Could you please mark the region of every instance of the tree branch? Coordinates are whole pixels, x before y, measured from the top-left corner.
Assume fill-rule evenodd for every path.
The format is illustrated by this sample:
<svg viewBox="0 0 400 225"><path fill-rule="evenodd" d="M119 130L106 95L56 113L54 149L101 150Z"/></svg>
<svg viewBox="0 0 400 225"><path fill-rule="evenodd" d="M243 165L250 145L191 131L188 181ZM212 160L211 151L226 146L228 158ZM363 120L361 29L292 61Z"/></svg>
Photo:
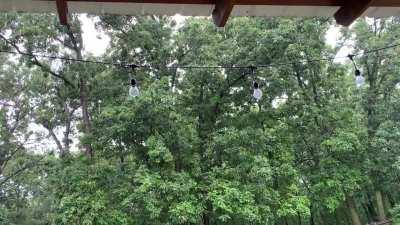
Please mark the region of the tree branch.
<svg viewBox="0 0 400 225"><path fill-rule="evenodd" d="M36 56L32 56L33 62L35 65L41 67L44 72L48 72L49 73L53 76L63 80L64 82L72 87L75 87L70 81L63 76L59 74L56 73L46 66L39 61ZM21 51L21 49L14 43L1 34L0 33L0 38L4 40L7 44L13 47L18 53L26 55L25 54L25 53Z"/></svg>
<svg viewBox="0 0 400 225"><path fill-rule="evenodd" d="M32 162L27 164L23 167L19 169L9 176L5 178L5 179L0 182L0 187L4 185L6 183L11 179L14 177L15 177L26 170L32 168L45 159L46 156L44 156L40 158L37 162L37 163Z"/></svg>

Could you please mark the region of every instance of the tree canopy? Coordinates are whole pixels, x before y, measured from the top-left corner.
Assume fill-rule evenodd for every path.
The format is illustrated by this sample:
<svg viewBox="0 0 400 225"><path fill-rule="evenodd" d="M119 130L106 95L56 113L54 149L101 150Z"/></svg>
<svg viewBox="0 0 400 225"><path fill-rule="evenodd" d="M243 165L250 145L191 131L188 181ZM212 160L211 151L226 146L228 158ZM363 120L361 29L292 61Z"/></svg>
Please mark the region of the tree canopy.
<svg viewBox="0 0 400 225"><path fill-rule="evenodd" d="M31 55L11 55L0 53L0 225L66 224L87 225L226 225L303 225L356 225L389 220L400 225L400 135L399 48L391 48L356 57L354 61L366 79L365 86L357 88L354 82L354 69L351 61L312 60L331 57L343 46L350 43L355 52L363 52L398 43L400 23L398 18L376 19L360 19L349 29L343 28L336 48L326 44L325 36L333 21L325 18L235 18L222 29L216 28L209 19L189 18L181 25L169 17L142 17L103 15L95 16L96 28L106 33L111 41L106 53L98 57L86 54L79 15L72 15L70 26L60 26L55 15L4 13L0 15L0 49ZM144 65L135 69L79 61L84 59ZM252 99L253 81L260 84L263 95L259 102ZM140 94L129 98L128 91L131 78L136 79ZM262 68L234 68L228 68L240 65L272 65ZM62 60L57 57L74 59L78 61ZM38 55L54 56L46 59Z"/></svg>

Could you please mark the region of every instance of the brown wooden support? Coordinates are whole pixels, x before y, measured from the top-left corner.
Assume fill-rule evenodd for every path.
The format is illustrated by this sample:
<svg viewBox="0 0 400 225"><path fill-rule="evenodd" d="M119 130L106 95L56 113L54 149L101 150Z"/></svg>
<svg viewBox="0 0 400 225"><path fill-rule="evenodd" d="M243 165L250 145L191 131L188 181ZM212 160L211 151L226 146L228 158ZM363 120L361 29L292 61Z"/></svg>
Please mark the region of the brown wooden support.
<svg viewBox="0 0 400 225"><path fill-rule="evenodd" d="M224 27L229 17L234 6L234 4L235 0L217 0L215 7L212 13L212 15L215 25L219 27Z"/></svg>
<svg viewBox="0 0 400 225"><path fill-rule="evenodd" d="M56 0L56 2L57 10L60 22L63 25L67 25L68 23L68 7L67 0Z"/></svg>
<svg viewBox="0 0 400 225"><path fill-rule="evenodd" d="M373 1L374 0L349 0L347 1L346 1L345 5L340 8L335 14L334 16L336 20L337 23L344 26L349 26L369 8Z"/></svg>

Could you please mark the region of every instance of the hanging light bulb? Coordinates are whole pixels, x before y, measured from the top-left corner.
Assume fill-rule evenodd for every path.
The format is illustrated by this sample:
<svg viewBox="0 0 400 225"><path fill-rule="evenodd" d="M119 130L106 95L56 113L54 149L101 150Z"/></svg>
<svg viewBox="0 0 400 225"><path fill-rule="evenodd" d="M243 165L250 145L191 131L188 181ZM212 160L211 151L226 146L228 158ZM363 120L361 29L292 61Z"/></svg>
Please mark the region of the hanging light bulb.
<svg viewBox="0 0 400 225"><path fill-rule="evenodd" d="M355 79L356 87L359 88L363 86L365 82L365 78L364 77L361 73L361 72L357 67L356 62L354 60L355 55L351 54L349 54L348 57L351 61L353 64L355 71Z"/></svg>
<svg viewBox="0 0 400 225"><path fill-rule="evenodd" d="M259 89L259 84L256 82L254 82L253 85L254 90L253 91L253 97L257 102L262 98L262 94L263 94L260 88Z"/></svg>
<svg viewBox="0 0 400 225"><path fill-rule="evenodd" d="M258 81L257 83L255 80L255 72L257 68L254 66L249 66L250 74L253 78L253 95L252 95L256 102L259 102L257 101L261 100L263 94L260 88L259 87Z"/></svg>
<svg viewBox="0 0 400 225"><path fill-rule="evenodd" d="M359 88L363 86L365 82L365 79L363 75L362 75L360 70L356 69L355 72L355 79L356 87Z"/></svg>
<svg viewBox="0 0 400 225"><path fill-rule="evenodd" d="M131 97L135 97L139 96L140 93L138 87L137 88L137 83L135 79L131 79L131 86L129 90L129 96Z"/></svg>

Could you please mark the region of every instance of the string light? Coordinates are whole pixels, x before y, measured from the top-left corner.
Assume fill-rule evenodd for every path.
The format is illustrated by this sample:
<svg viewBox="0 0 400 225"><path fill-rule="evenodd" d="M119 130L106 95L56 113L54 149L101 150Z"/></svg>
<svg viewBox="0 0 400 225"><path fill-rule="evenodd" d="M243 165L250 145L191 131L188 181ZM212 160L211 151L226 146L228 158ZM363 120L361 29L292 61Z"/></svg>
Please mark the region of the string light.
<svg viewBox="0 0 400 225"><path fill-rule="evenodd" d="M377 52L388 49L395 48L400 46L400 44L394 44L379 48L368 50L363 51L358 53L346 56L338 56L321 58L311 59L301 59L296 61L296 63L312 63L324 61L332 61L338 59L348 58L352 61L355 68L355 83L358 88L365 84L365 79L363 75L356 65L354 61L355 56L365 55ZM98 61L91 60L77 59L59 56L54 56L38 54L30 53L19 51L0 50L0 53L3 53L19 55L42 58L46 58L50 59L59 60L98 64L110 66L123 67L125 68L128 67L151 69L151 66L145 65L135 65L129 64ZM178 65L176 66L163 66L167 69L237 69L250 68L247 66L192 66ZM256 101L259 101L262 97L262 92L258 83L254 81L253 84L253 96ZM131 85L129 95L133 97L137 97L140 93L137 84L136 80L132 81L131 79ZM256 68L270 68L280 66L290 66L295 62L289 62L287 63L272 63L265 65L257 65ZM157 66L159 68L161 67Z"/></svg>
<svg viewBox="0 0 400 225"><path fill-rule="evenodd" d="M353 64L355 71L355 83L357 88L361 88L365 83L365 79L361 72L357 67L356 62L355 64L354 57L356 55L348 55L349 60L350 59Z"/></svg>
<svg viewBox="0 0 400 225"><path fill-rule="evenodd" d="M259 88L259 84L256 82L254 82L253 85L254 90L253 91L253 98L258 102L260 100L261 100L263 94L261 89Z"/></svg>
<svg viewBox="0 0 400 225"><path fill-rule="evenodd" d="M140 93L139 90L138 86L137 88L137 83L135 79L131 79L131 85L129 91L129 96L133 98L138 97Z"/></svg>
<svg viewBox="0 0 400 225"><path fill-rule="evenodd" d="M361 73L361 71L357 69L356 71L355 69L355 79L356 87L359 88L363 86L365 82L365 78L364 77Z"/></svg>
<svg viewBox="0 0 400 225"><path fill-rule="evenodd" d="M120 67L128 67L133 64L123 63L117 63L100 61L79 59L57 56L45 55L32 53L28 53L19 51L0 50L0 53L4 53L11 54L28 56L33 57L53 59L59 60L80 62L87 63L91 63L104 65ZM174 66L165 66L163 67L169 69L245 69L250 67L248 66L216 66L180 65ZM325 61L332 61L338 59L350 58L348 54L347 56L335 56L322 58L308 59L300 59L295 62L297 63L311 63ZM400 44L395 44L369 50L350 55L353 57L370 54L384 50L399 47ZM273 63L262 65L255 65L255 67L260 68L268 68L280 66L288 66L293 65L294 61L289 61L291 62ZM145 65L134 65L139 68L151 69L151 66ZM162 66L156 66L157 68L161 68Z"/></svg>
<svg viewBox="0 0 400 225"><path fill-rule="evenodd" d="M251 76L253 77L253 95L252 95L255 101L257 102L261 100L263 94L261 88L260 90L259 84L256 80L255 72L257 68L254 66L250 66L249 68Z"/></svg>
<svg viewBox="0 0 400 225"><path fill-rule="evenodd" d="M131 79L130 81L129 96L132 98L138 97L140 93L139 89L137 85L137 81L133 78L132 79L132 75L130 75ZM133 64L129 64L131 65L126 66L131 69L136 76L136 71L137 65Z"/></svg>

